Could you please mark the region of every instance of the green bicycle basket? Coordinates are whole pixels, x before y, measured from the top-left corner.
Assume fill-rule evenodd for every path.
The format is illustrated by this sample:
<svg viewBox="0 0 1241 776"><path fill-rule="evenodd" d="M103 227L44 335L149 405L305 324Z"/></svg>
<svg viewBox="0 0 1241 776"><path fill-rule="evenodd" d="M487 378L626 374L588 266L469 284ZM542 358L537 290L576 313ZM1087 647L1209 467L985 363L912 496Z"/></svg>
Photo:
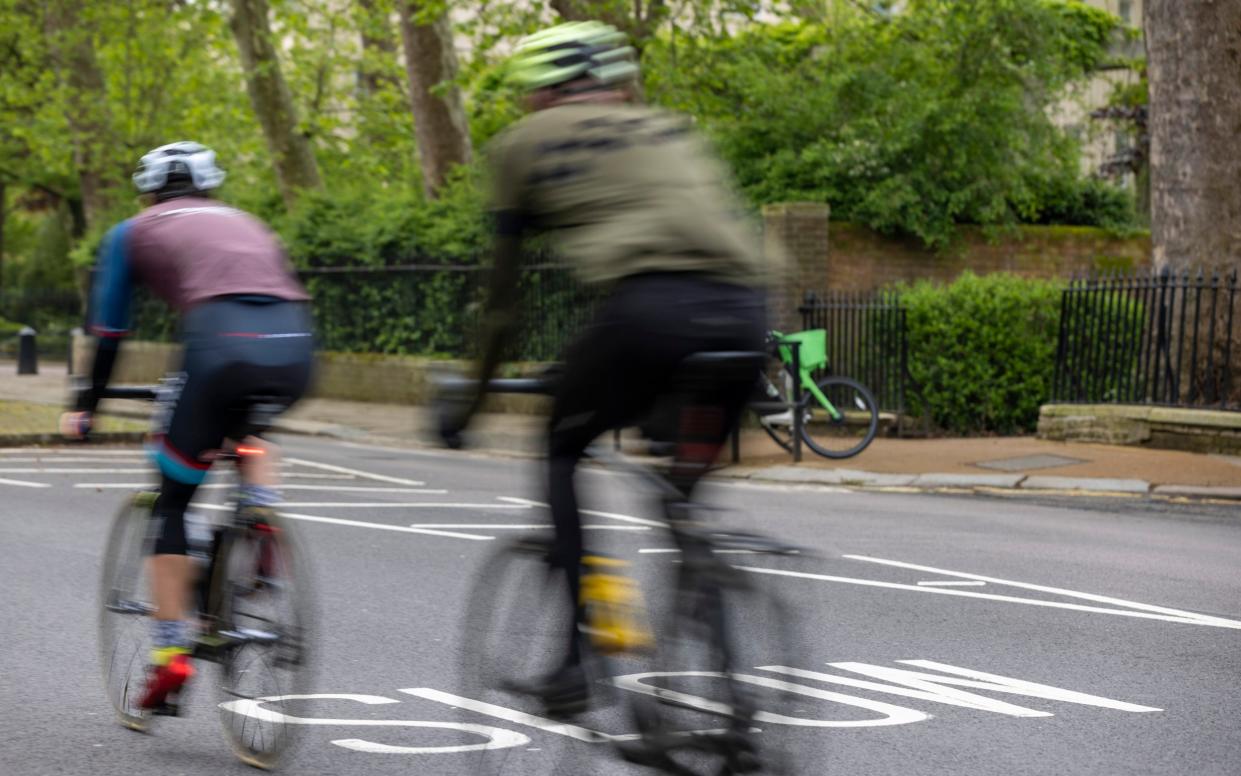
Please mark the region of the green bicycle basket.
<svg viewBox="0 0 1241 776"><path fill-rule="evenodd" d="M798 343L799 351L799 366L802 371L810 371L818 369L827 364L826 329L812 329L788 334L782 334L778 332L772 332L777 338L785 342L793 342ZM783 344L779 345L779 353L782 361L791 364L792 360L791 346Z"/></svg>

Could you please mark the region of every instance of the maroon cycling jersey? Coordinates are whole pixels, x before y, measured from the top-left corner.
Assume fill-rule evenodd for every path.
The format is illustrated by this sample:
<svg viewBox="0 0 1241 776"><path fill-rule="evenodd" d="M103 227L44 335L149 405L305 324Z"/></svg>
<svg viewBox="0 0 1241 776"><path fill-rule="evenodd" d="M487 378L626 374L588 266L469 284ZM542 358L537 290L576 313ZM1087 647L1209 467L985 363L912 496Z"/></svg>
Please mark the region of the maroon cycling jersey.
<svg viewBox="0 0 1241 776"><path fill-rule="evenodd" d="M286 255L276 236L256 217L207 197L179 197L150 207L112 229L101 246L94 291L91 320L92 332L104 336L119 336L128 332L130 299L134 283L147 286L181 315L196 305L213 298L240 295L266 296L291 301L305 301L310 298L295 276Z"/></svg>

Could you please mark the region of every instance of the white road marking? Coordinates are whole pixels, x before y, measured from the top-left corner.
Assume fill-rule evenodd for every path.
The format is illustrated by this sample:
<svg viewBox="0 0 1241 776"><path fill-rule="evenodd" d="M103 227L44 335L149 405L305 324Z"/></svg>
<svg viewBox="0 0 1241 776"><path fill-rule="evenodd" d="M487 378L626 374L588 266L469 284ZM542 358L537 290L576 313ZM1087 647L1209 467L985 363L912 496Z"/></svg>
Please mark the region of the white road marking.
<svg viewBox="0 0 1241 776"><path fill-rule="evenodd" d="M38 467L6 467L0 469L0 473L25 474L67 474L71 473L78 474L132 474L149 473L150 469L146 468L128 468L124 469L108 468Z"/></svg>
<svg viewBox="0 0 1241 776"><path fill-rule="evenodd" d="M1018 717L1047 717L1053 714L995 700L967 692L949 689L928 681L916 682L912 679L894 680L885 675L875 676L921 689L909 689L905 687L881 684L874 682L784 666L759 666L758 670L782 674L793 677L881 692L894 695L969 708ZM856 671L868 675L873 675L871 669L880 670L880 666L866 666ZM844 663L829 664L853 671L852 666L862 666L866 664Z"/></svg>
<svg viewBox="0 0 1241 776"><path fill-rule="evenodd" d="M928 660L900 660L899 663L935 670L942 673L933 674L856 662L842 662L828 663L833 667L890 682L890 685L781 666L763 666L758 669L807 679L970 708L1017 717L1047 717L1053 714L1008 703L951 687L963 687L1138 713L1163 711L1158 708L1125 702L1051 686L953 666Z"/></svg>
<svg viewBox="0 0 1241 776"><path fill-rule="evenodd" d="M1100 607L1003 595L912 585L874 580L756 567L736 566L736 568L750 572L882 588L913 591L931 594L965 597L1104 614L1234 629L1241 629L1241 622L1232 621L1184 612L1177 616L1122 609L1112 609Z"/></svg>
<svg viewBox="0 0 1241 776"><path fill-rule="evenodd" d="M358 477L407 486L424 486L426 482L374 473L331 464L320 463L293 457L285 458L289 463L321 469L326 471L352 475Z"/></svg>
<svg viewBox="0 0 1241 776"><path fill-rule="evenodd" d="M958 581L919 581L916 585L923 586L983 586L987 583L980 581L973 581L962 580Z"/></svg>
<svg viewBox="0 0 1241 776"><path fill-rule="evenodd" d="M284 471L279 475L283 478L317 479L326 480L354 480L358 478L354 475L344 474L308 473L300 472Z"/></svg>
<svg viewBox="0 0 1241 776"><path fill-rule="evenodd" d="M480 541L490 541L496 537L486 535L461 533L439 530L415 528L404 526L350 520L331 517L289 513L281 511L280 516L290 519L379 530L420 534ZM198 504L196 508L217 511L232 512L233 508L229 506L209 504Z"/></svg>
<svg viewBox="0 0 1241 776"><path fill-rule="evenodd" d="M443 524L431 523L421 523L419 524L411 524L410 527L421 528L449 528L472 529L517 530L540 530L553 528L552 523L538 524L459 524L447 523ZM628 531L646 531L651 529L643 526L588 525L582 525L582 530Z"/></svg>
<svg viewBox="0 0 1241 776"><path fill-rule="evenodd" d="M89 463L96 464L100 463L100 459L91 457L73 457L54 455L34 457L8 457L0 458L0 463L8 464L13 463L49 463L55 465L70 463ZM108 460L124 463L142 463L146 457L138 453L133 455L125 455L109 456Z"/></svg>
<svg viewBox="0 0 1241 776"><path fill-rule="evenodd" d="M390 754L447 754L522 746L531 742L527 736L501 728L463 723L397 720L304 718L289 715L267 708L261 704L289 700L315 699L334 700L349 700L370 705L400 703L398 701L380 696L352 694L309 694L280 696L224 702L219 705L222 709L263 721L278 724L362 726L369 727L401 727L445 729L472 733L488 739L485 743L447 746L405 747L388 745L357 739L338 739L330 743L355 751Z"/></svg>
<svg viewBox="0 0 1241 776"><path fill-rule="evenodd" d="M312 491L415 494L424 495L444 495L449 491L442 489L428 489L393 487L331 485L281 484L278 488L283 491L297 490ZM151 487L154 483L146 482L144 483L76 483L73 487L87 489L95 488L102 489L137 489ZM207 483L199 486L199 489L235 489L237 485L230 483Z"/></svg>
<svg viewBox="0 0 1241 776"><path fill-rule="evenodd" d="M755 721L802 727L868 727L907 724L926 720L931 715L906 707L832 692L767 677L745 674L732 674L734 680L867 709L881 715L879 719L845 720L816 719L790 716L769 711L756 711ZM642 680L663 677L683 677L725 678L725 674L705 671L640 673L612 678L613 684L623 689L660 698L709 713L727 715L732 711L729 704L695 695L648 684Z"/></svg>
<svg viewBox="0 0 1241 776"><path fill-rule="evenodd" d="M322 502L290 502L283 503L283 506L301 508L364 508L368 509L401 508L469 509L488 510L521 510L526 508L517 505L507 504L455 502L344 502L340 501Z"/></svg>
<svg viewBox="0 0 1241 776"><path fill-rule="evenodd" d="M637 551L641 554L667 554L680 553L682 550L675 548L648 548ZM758 551L737 549L717 549L713 551L716 554L760 554Z"/></svg>
<svg viewBox="0 0 1241 776"><path fill-rule="evenodd" d="M87 456L109 458L117 456L143 456L144 452L132 448L96 449L38 448L6 448L0 449L0 455L7 456L11 454L53 456ZM6 457L0 457L0 460L13 460Z"/></svg>
<svg viewBox="0 0 1241 776"><path fill-rule="evenodd" d="M581 514L600 517L654 527L665 527L665 523L656 520L615 513L584 509L578 509ZM548 504L523 498L509 497L498 497L498 499L506 502L523 504L534 507L549 508Z"/></svg>
<svg viewBox="0 0 1241 776"><path fill-rule="evenodd" d="M559 722L512 709L444 692L430 688L406 688L397 690L406 694L515 723L589 743L617 740L634 740L640 736L632 734L613 736L572 724Z"/></svg>
<svg viewBox="0 0 1241 776"><path fill-rule="evenodd" d="M1141 603L1118 598L1060 588L991 577L981 575L859 555L845 555L846 558L885 565L959 577L966 579L1026 589L1144 611L1168 615L1179 618L1197 621L1203 624L1212 624L1222 627L1241 628L1241 622L1160 606Z"/></svg>
<svg viewBox="0 0 1241 776"><path fill-rule="evenodd" d="M47 483L31 482L27 481L10 479L4 478L0 478L0 484L34 488L48 488L52 486Z"/></svg>

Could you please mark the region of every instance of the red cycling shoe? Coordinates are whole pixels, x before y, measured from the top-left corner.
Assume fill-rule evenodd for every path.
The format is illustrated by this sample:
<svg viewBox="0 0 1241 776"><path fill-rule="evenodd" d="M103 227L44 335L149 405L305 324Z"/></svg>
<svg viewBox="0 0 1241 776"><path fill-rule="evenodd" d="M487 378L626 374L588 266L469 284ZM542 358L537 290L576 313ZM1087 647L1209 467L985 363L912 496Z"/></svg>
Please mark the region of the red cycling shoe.
<svg viewBox="0 0 1241 776"><path fill-rule="evenodd" d="M147 688L140 704L141 708L148 710L153 714L175 716L180 712L175 699L186 683L195 673L188 654L178 654L171 657L166 664L151 667L148 674Z"/></svg>

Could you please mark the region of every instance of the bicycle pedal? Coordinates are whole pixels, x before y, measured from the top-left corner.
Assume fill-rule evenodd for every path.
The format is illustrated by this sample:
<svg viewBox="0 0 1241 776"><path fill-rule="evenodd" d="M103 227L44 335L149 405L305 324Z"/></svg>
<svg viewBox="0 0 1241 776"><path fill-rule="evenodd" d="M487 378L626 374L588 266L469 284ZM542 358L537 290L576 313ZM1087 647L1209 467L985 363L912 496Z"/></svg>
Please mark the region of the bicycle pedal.
<svg viewBox="0 0 1241 776"><path fill-rule="evenodd" d="M217 634L204 634L193 641L192 657L211 660L216 658L227 648L233 644L232 640Z"/></svg>

